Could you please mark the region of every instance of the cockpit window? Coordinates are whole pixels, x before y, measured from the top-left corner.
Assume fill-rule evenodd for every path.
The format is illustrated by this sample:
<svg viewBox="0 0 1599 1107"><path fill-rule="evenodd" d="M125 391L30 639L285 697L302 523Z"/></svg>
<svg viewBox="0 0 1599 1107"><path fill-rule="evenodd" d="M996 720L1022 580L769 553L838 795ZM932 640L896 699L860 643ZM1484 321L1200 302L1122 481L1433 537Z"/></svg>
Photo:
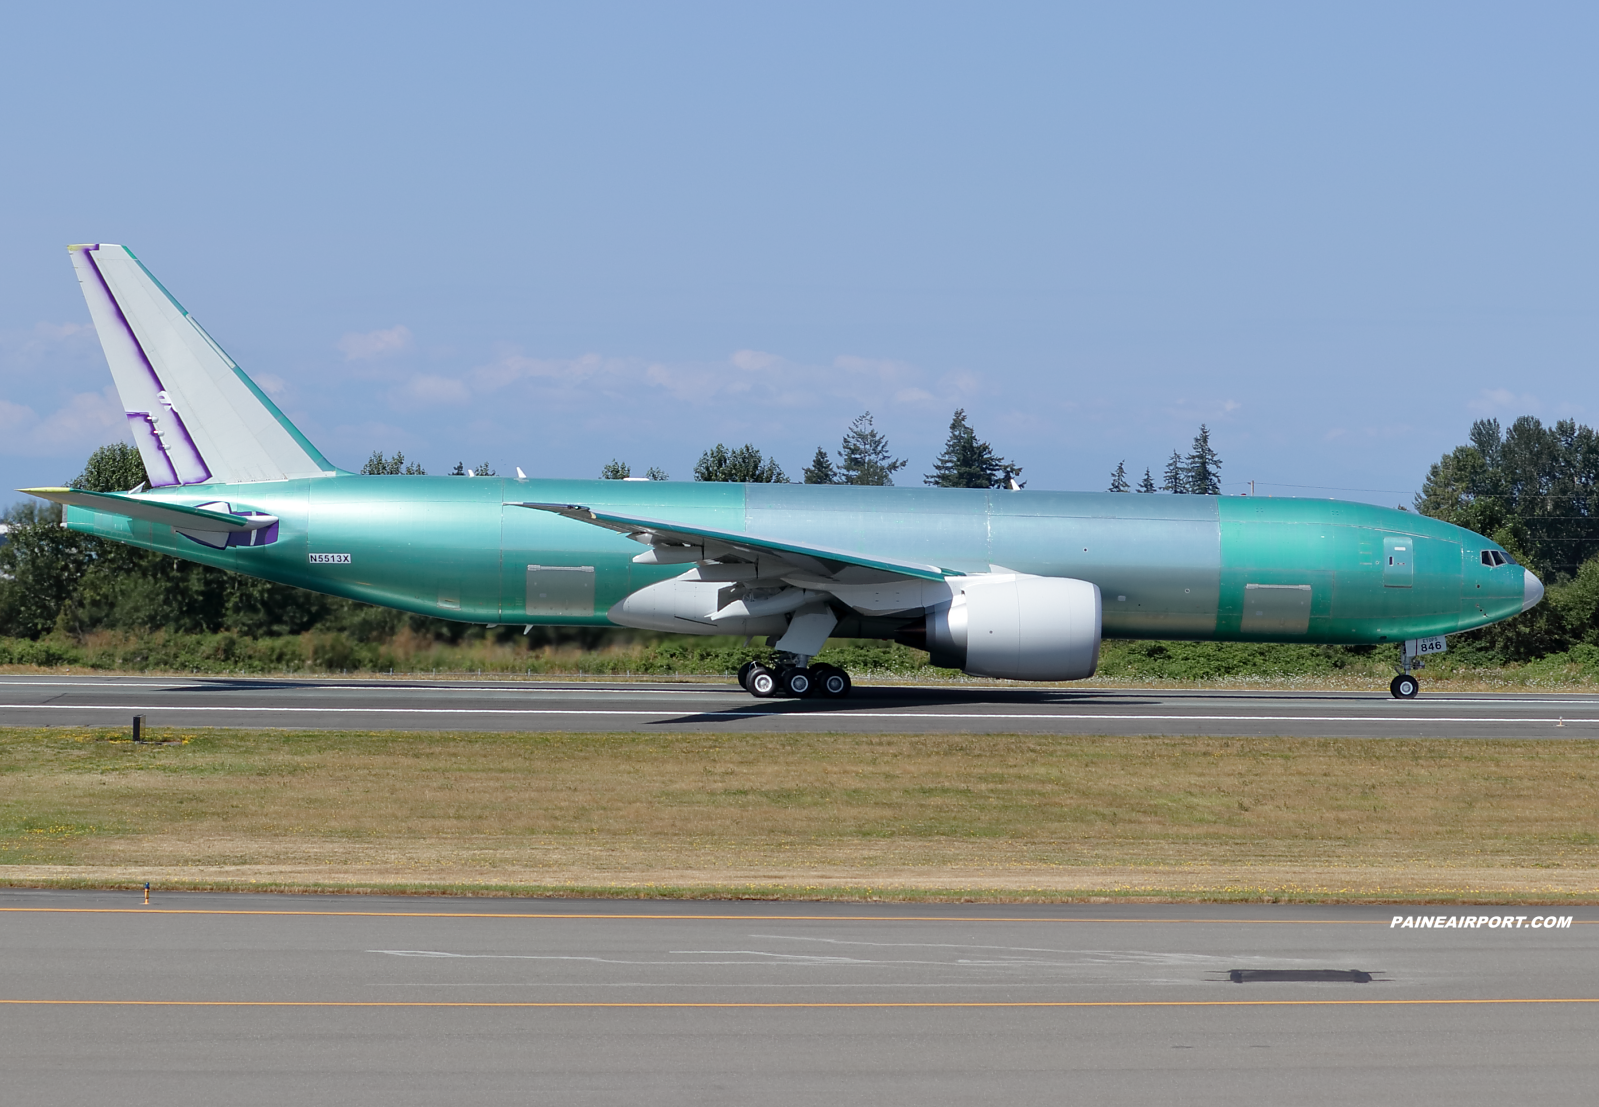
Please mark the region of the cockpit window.
<svg viewBox="0 0 1599 1107"><path fill-rule="evenodd" d="M1493 567L1517 563L1499 550L1486 550L1481 552L1481 561L1483 565Z"/></svg>

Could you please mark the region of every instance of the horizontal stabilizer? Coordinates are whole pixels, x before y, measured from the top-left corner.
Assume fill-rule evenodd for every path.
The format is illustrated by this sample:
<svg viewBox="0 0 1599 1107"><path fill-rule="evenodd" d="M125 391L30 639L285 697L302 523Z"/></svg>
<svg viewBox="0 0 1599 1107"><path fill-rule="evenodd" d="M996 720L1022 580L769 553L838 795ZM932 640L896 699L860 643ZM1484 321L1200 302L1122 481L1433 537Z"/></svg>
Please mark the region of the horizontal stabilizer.
<svg viewBox="0 0 1599 1107"><path fill-rule="evenodd" d="M127 248L109 243L69 246L70 255L127 416L129 429L154 487L218 482L236 483L331 475L335 470Z"/></svg>
<svg viewBox="0 0 1599 1107"><path fill-rule="evenodd" d="M278 518L264 513L235 513L227 502L218 502L194 507L154 501L130 493L102 493L70 488L32 488L18 491L67 506L74 506L172 527L176 531L202 544L218 548L234 545L265 545L275 540Z"/></svg>
<svg viewBox="0 0 1599 1107"><path fill-rule="evenodd" d="M552 513L627 535L670 546L703 547L712 542L724 551L751 558L775 558L830 577L850 565L924 580L937 581L961 574L931 565L863 556L853 552L802 544L756 535L718 530L666 520L615 513L579 505L525 502L508 504Z"/></svg>

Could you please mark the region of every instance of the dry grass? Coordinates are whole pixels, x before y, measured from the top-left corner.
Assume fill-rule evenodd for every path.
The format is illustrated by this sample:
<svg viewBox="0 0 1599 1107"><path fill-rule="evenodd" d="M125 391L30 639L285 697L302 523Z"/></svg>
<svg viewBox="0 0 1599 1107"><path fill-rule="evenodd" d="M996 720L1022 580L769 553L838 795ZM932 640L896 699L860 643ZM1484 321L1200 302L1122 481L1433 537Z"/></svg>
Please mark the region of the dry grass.
<svg viewBox="0 0 1599 1107"><path fill-rule="evenodd" d="M417 734L216 730L153 732L162 741L133 746L122 732L58 729L0 730L0 882L208 886L539 890L590 889L652 894L939 895L1064 899L1105 895L1214 898L1599 900L1599 743L1588 741L1335 740L909 735Z"/></svg>

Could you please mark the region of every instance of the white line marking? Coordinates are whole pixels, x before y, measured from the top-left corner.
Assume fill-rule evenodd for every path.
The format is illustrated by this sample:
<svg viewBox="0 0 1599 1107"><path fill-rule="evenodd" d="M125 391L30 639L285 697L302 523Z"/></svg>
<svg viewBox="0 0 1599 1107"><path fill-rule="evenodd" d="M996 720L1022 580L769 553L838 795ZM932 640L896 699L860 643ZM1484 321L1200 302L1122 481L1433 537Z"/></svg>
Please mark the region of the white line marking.
<svg viewBox="0 0 1599 1107"><path fill-rule="evenodd" d="M474 693L492 692L554 694L583 694L601 690L609 694L702 696L727 695L732 691L728 688L696 689L646 688L607 686L568 686L542 687L535 685L490 685L484 686L434 685L379 685L373 686L292 684L285 682L283 688L256 688L251 691L344 691L365 693L380 692L441 692ZM83 689L130 688L157 689L165 691L227 691L220 680L215 683L184 682L150 683L139 684L108 681L2 681L0 687L70 687Z"/></svg>
<svg viewBox="0 0 1599 1107"><path fill-rule="evenodd" d="M875 712L831 711L765 712L751 710L729 711L694 711L692 715L748 719L807 717L850 719L868 718L899 719L1014 719L1063 720L1325 722L1368 723L1489 723L1508 724L1541 722L1554 724L1558 719L1528 718L1401 716L1228 715L1007 712ZM670 717L681 712L610 709L324 707L275 707L168 705L146 706L130 705L0 704L0 710L95 710L129 712L213 712L362 714L579 716ZM1599 718L1563 718L1566 725L1599 723Z"/></svg>

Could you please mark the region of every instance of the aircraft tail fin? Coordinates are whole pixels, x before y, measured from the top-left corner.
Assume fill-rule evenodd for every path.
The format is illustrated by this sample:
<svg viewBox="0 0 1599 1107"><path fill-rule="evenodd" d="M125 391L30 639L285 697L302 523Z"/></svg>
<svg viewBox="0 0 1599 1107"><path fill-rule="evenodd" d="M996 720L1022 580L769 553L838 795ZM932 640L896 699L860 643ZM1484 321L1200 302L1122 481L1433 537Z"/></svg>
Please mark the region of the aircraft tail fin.
<svg viewBox="0 0 1599 1107"><path fill-rule="evenodd" d="M70 245L70 255L152 486L248 482L330 475L336 471L129 250L115 244Z"/></svg>

